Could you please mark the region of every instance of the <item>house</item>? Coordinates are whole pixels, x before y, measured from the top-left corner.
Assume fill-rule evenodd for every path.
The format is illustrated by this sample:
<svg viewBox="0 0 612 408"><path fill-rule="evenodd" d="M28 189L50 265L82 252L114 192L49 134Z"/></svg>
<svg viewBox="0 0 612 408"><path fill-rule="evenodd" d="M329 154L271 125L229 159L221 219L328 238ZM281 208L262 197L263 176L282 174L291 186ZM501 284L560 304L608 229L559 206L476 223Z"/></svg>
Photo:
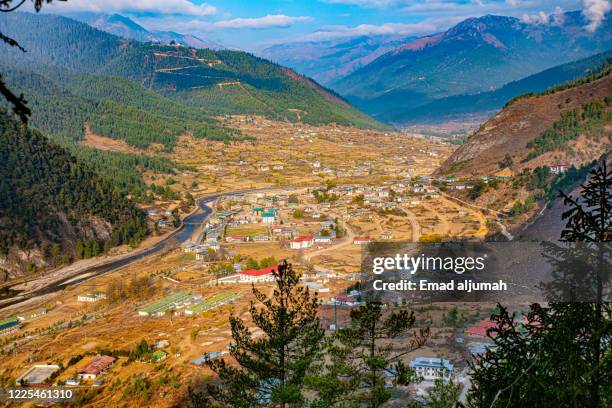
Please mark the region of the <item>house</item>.
<svg viewBox="0 0 612 408"><path fill-rule="evenodd" d="M320 226L323 228L328 229L333 229L336 227L336 223L334 221L328 220L326 221L324 221L320 222Z"/></svg>
<svg viewBox="0 0 612 408"><path fill-rule="evenodd" d="M308 248L312 246L314 241L314 237L312 236L299 236L289 241L291 250L292 249L303 249Z"/></svg>
<svg viewBox="0 0 612 408"><path fill-rule="evenodd" d="M560 163L555 165L549 166L549 168L550 172L554 174L562 174L566 172L569 168L570 167L569 164L565 163Z"/></svg>
<svg viewBox="0 0 612 408"><path fill-rule="evenodd" d="M228 242L242 242L246 240L246 236L242 235L226 235L225 237L225 241Z"/></svg>
<svg viewBox="0 0 612 408"><path fill-rule="evenodd" d="M195 252L196 248L196 246L194 243L190 242L186 242L180 245L182 246L183 252L188 253Z"/></svg>
<svg viewBox="0 0 612 408"><path fill-rule="evenodd" d="M18 318L14 316L3 319L3 320L0 321L0 335L3 335L11 333L16 331L20 328L20 324L21 324Z"/></svg>
<svg viewBox="0 0 612 408"><path fill-rule="evenodd" d="M417 357L408 364L415 372L419 376L426 380L437 380L435 379L449 380L453 370L453 366L447 359L428 357Z"/></svg>
<svg viewBox="0 0 612 408"><path fill-rule="evenodd" d="M392 239L392 233L389 231L382 231L384 232L380 235L380 239L383 240L387 240Z"/></svg>
<svg viewBox="0 0 612 408"><path fill-rule="evenodd" d="M332 303L338 306L344 306L353 307L359 305L359 301L358 303L355 298L349 296L343 295L336 295L336 296L332 298Z"/></svg>
<svg viewBox="0 0 612 408"><path fill-rule="evenodd" d="M218 231L207 231L206 234L206 241L209 242L216 242L220 239L221 235Z"/></svg>
<svg viewBox="0 0 612 408"><path fill-rule="evenodd" d="M241 271L239 275L239 282L268 282L274 280L273 272L279 267L275 265L269 267L257 270L252 269L248 270Z"/></svg>
<svg viewBox="0 0 612 408"><path fill-rule="evenodd" d="M78 377L82 379L95 379L99 375L103 373L111 367L115 363L115 358L110 356L98 356L92 361L82 369L78 373Z"/></svg>
<svg viewBox="0 0 612 408"><path fill-rule="evenodd" d="M336 237L336 232L333 230L322 230L314 237L314 242L319 243L331 243L333 239L337 238Z"/></svg>
<svg viewBox="0 0 612 408"><path fill-rule="evenodd" d="M85 293L78 295L77 300L80 302L96 302L100 300L102 300L106 298L106 294L102 292L98 291L95 291L91 292Z"/></svg>
<svg viewBox="0 0 612 408"><path fill-rule="evenodd" d="M484 320L477 323L476 325L468 327L466 331L466 335L470 337L483 338L488 338L487 333L488 329L491 328L496 327L495 323L489 320Z"/></svg>
<svg viewBox="0 0 612 408"><path fill-rule="evenodd" d="M47 309L43 307L44 308L40 308L28 311L16 317L21 321L23 321L31 319L47 314L48 310Z"/></svg>
<svg viewBox="0 0 612 408"><path fill-rule="evenodd" d="M209 362L218 358L222 356L223 352L219 352L215 351L216 352L209 352L193 360L192 359L192 363L198 366L204 366Z"/></svg>
<svg viewBox="0 0 612 408"><path fill-rule="evenodd" d="M267 211L262 214L262 221L263 223L272 224L276 221L276 211L273 209Z"/></svg>

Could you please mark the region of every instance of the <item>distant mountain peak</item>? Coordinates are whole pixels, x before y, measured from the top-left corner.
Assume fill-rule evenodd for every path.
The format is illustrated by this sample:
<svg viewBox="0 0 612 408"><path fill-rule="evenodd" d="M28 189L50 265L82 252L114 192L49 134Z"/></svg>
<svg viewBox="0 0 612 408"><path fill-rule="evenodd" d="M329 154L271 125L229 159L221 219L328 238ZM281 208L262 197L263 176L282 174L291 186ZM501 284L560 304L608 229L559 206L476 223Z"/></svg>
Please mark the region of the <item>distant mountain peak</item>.
<svg viewBox="0 0 612 408"><path fill-rule="evenodd" d="M177 33L172 31L151 31L137 23L129 17L115 13L110 15L106 14L100 14L74 17L86 23L95 28L124 38L131 39L141 42L150 42L164 44L176 44L201 49L207 48L215 50L226 49L222 45L213 41L202 39L194 35Z"/></svg>

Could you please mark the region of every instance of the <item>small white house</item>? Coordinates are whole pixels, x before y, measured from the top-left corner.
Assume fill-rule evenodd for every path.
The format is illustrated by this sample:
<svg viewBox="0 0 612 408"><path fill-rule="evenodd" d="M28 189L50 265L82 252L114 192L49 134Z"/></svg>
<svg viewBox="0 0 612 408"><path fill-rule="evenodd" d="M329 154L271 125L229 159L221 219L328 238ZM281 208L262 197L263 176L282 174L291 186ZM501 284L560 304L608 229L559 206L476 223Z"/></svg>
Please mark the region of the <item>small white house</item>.
<svg viewBox="0 0 612 408"><path fill-rule="evenodd" d="M106 295L102 292L98 291L94 291L94 292L83 293L83 294L78 295L77 300L80 302L96 302L100 300L106 299Z"/></svg>

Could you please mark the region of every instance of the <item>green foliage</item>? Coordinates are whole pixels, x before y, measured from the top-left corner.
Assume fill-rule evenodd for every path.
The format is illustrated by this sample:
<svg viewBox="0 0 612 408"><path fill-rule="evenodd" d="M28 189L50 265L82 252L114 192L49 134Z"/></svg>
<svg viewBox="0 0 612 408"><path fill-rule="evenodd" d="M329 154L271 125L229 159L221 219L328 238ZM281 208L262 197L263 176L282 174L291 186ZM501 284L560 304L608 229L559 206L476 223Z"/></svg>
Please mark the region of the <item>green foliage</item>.
<svg viewBox="0 0 612 408"><path fill-rule="evenodd" d="M130 145L144 149L155 143L162 144L167 151L175 146L178 136L188 134L196 138L225 141L251 139L242 136L236 131L220 126L214 118L206 115L200 110L163 96L130 81L116 77L82 74L55 67L42 66L14 67L8 63L5 69L9 69L8 82L18 87L28 94L29 104L33 111L31 124L45 133L68 140L78 140L83 138L85 125L88 124L93 132L105 136L126 141Z"/></svg>
<svg viewBox="0 0 612 408"><path fill-rule="evenodd" d="M338 200L338 196L335 193L329 194L327 190L313 190L313 193L312 193L314 197L317 201L317 203L330 202L334 202Z"/></svg>
<svg viewBox="0 0 612 408"><path fill-rule="evenodd" d="M412 370L402 362L401 357L417 349L423 345L429 333L429 329L413 330L415 319L414 313L404 309L385 313L381 303L368 300L363 306L350 310L351 326L337 330L327 343L326 350L327 358L309 379L309 385L318 393L312 407L333 407L341 401L354 401L354 406L381 407L391 398L393 388L400 385L405 386L416 379ZM393 345L392 339L402 338L402 343Z"/></svg>
<svg viewBox="0 0 612 408"><path fill-rule="evenodd" d="M612 110L602 101L595 100L585 103L580 109L576 108L562 113L560 119L553 123L552 128L546 130L528 143L527 147L533 150L521 161L523 162L528 161L549 151L562 150L569 141L576 140L581 134L586 133L605 132L603 124L612 120Z"/></svg>
<svg viewBox="0 0 612 408"><path fill-rule="evenodd" d="M5 252L13 245L23 248L32 248L49 241L59 244L71 233L85 241L90 241L89 247L90 253L99 252L100 243L95 244L90 237L79 236L94 218L104 220L112 226L113 244L136 243L143 238L147 231L144 214L120 193L80 163L64 149L50 142L38 132L27 129L1 111L0 116L0 219L3 225L0 229L0 251ZM67 235L66 230L73 230Z"/></svg>
<svg viewBox="0 0 612 408"><path fill-rule="evenodd" d="M515 101L524 98L535 96L541 96L555 93L589 83L593 82L606 76L612 72L612 56L607 56L602 65L595 69L590 73L577 79L571 80L555 86L553 86L540 93L529 92L515 97L509 100L504 107L507 107ZM596 58L608 54L607 52L594 57ZM571 98L566 100L566 104L571 102ZM589 59L584 60L588 61Z"/></svg>
<svg viewBox="0 0 612 408"><path fill-rule="evenodd" d="M512 167L514 163L513 162L512 156L510 154L506 153L506 154L502 160L498 163L499 168L502 169Z"/></svg>
<svg viewBox="0 0 612 408"><path fill-rule="evenodd" d="M133 153L123 153L99 150L98 149L65 143L66 148L77 157L79 162L89 167L104 180L120 191L132 193L136 199L144 200L147 188L141 173L148 171L164 174L175 174L175 169L187 169L184 167L179 166L167 158L135 154Z"/></svg>
<svg viewBox="0 0 612 408"><path fill-rule="evenodd" d="M553 281L545 285L548 305L532 304L523 322L499 303L491 318L497 325L487 334L495 346L477 361L470 364L472 371L472 387L468 394L468 403L472 406L511 407L548 407L552 406L583 407L604 407L612 405L612 366L611 362L612 326L612 304L605 301L603 287L609 283L610 260L604 243L611 242L609 233L612 228L612 172L608 171L606 161L602 160L602 164L590 172L590 177L577 199L561 192L567 208L561 217L568 221L560 239L571 243L562 247L552 243L543 244L544 255L551 263Z"/></svg>
<svg viewBox="0 0 612 408"><path fill-rule="evenodd" d="M289 264L284 262L279 265L278 272L274 272L276 288L270 297L253 286L252 290L259 307L253 301L249 310L253 323L263 331L264 337L254 339L248 326L242 319L236 316L230 317L233 342L229 352L238 365L228 363L225 359L213 359L208 365L219 376L220 384L208 384L208 396L189 391L193 406L208 406L206 400L214 406L245 407L245 408L271 406L287 407L300 404L305 398L303 387L305 375L318 354L324 334L317 317L319 303L316 296L311 296L307 289L299 285L299 277Z"/></svg>
<svg viewBox="0 0 612 408"><path fill-rule="evenodd" d="M27 66L52 67L90 75L77 80L69 73L61 73L60 77L72 82L71 86L78 89L79 97L91 101L111 101L119 106L104 106L103 110L120 113L126 117L116 116L117 124L109 120L96 124L97 128L110 132L132 142L151 143L143 137L153 135L139 133L134 121L137 117L144 117L160 124L166 116L171 119L153 133L169 149L172 145L167 136L186 127L196 136L229 141L233 139L228 130L217 125L211 115L230 114L257 114L280 120L301 121L311 124L332 123L382 129L386 127L355 109L335 93L283 67L241 51L228 51L198 50L182 47L145 44L124 40L69 19L52 16L33 16L21 13L4 17L0 28L22 33L18 41L28 50ZM25 66L24 55L11 50L6 57L7 64ZM90 76L102 76L112 84L107 88ZM163 103L169 109L159 109L158 99L174 99L174 103ZM132 81L139 89L129 86L124 80ZM118 83L109 77L123 78Z"/></svg>
<svg viewBox="0 0 612 408"><path fill-rule="evenodd" d="M434 382L434 386L427 398L427 406L430 408L455 408L461 392L461 385L450 380L448 382L441 379L436 379Z"/></svg>

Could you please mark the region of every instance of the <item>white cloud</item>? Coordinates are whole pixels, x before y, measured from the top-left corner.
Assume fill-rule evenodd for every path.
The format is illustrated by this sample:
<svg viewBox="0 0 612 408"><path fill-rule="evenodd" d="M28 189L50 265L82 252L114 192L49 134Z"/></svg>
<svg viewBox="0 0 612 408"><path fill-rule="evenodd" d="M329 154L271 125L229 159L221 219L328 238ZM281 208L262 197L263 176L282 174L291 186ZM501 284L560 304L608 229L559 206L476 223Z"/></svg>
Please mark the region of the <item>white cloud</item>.
<svg viewBox="0 0 612 408"><path fill-rule="evenodd" d="M246 28L251 29L280 28L284 28L289 27L299 22L310 21L313 19L307 16L295 16L295 17L278 14L276 15L268 15L256 18L238 18L227 20L223 20L213 23L214 27L225 29L242 29Z"/></svg>
<svg viewBox="0 0 612 408"><path fill-rule="evenodd" d="M585 28L590 31L595 31L600 25L605 16L611 7L609 0L584 0L583 15L588 19L590 23Z"/></svg>
<svg viewBox="0 0 612 408"><path fill-rule="evenodd" d="M335 26L320 30L297 38L296 41L321 41L345 38L351 38L363 36L400 35L419 35L432 33L438 30L438 25L430 21L426 21L412 24L388 23L379 25L363 24L354 27L340 26Z"/></svg>
<svg viewBox="0 0 612 408"><path fill-rule="evenodd" d="M57 12L87 12L110 13L118 12L135 13L152 13L173 14L191 16L206 16L218 13L216 7L205 3L201 4L195 4L188 0L134 0L128 1L106 0L71 0L66 2L55 2L51 3Z"/></svg>

